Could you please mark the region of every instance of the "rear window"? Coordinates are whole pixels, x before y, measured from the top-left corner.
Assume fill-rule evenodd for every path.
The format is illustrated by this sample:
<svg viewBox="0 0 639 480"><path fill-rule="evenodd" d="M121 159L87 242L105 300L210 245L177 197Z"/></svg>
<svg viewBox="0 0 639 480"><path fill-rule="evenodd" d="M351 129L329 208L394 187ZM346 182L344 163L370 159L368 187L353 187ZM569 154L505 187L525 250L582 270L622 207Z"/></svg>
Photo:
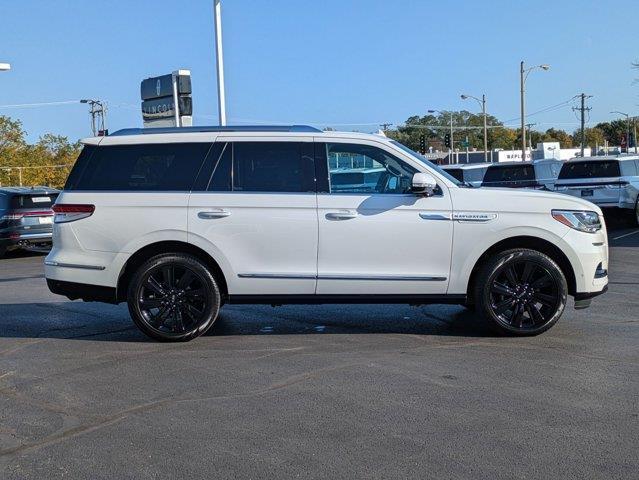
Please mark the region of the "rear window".
<svg viewBox="0 0 639 480"><path fill-rule="evenodd" d="M559 179L599 178L612 177L620 177L620 171L619 162L615 160L611 160L609 161L568 162L563 165L559 175Z"/></svg>
<svg viewBox="0 0 639 480"><path fill-rule="evenodd" d="M535 179L534 169L532 165L516 165L514 166L492 166L488 168L483 179L484 183L493 183L497 184L503 182L527 181L531 181Z"/></svg>
<svg viewBox="0 0 639 480"><path fill-rule="evenodd" d="M21 194L12 196L10 200L10 208L15 209L49 209L55 202L58 195L57 193L53 194L35 193L37 194Z"/></svg>
<svg viewBox="0 0 639 480"><path fill-rule="evenodd" d="M209 143L167 143L165 144L148 144L95 147L85 147L77 161L67 181L65 190L82 190L105 191L115 190L134 191L190 191L201 166L211 146Z"/></svg>

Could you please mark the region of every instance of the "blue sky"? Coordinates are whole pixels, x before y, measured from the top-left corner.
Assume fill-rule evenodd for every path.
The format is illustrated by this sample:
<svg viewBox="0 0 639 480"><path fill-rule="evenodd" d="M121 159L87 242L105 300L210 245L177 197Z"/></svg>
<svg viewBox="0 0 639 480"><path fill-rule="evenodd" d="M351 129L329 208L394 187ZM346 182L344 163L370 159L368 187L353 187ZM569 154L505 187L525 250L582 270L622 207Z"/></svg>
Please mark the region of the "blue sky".
<svg viewBox="0 0 639 480"><path fill-rule="evenodd" d="M590 101L590 124L611 118L611 109L639 115L639 85L632 82L639 74L630 64L639 59L639 37L625 12L636 11L636 1L546 0L437 1L381 0L223 0L224 44L228 123L272 122L327 124L343 129L374 130L377 125L344 125L353 124L400 123L412 114L424 114L427 109L478 109L477 103L459 100L460 93L487 95L489 112L514 125L519 114L518 62L551 64L550 72L533 71L527 83L527 111L534 112L562 102L583 91L594 96ZM217 108L213 42L212 0L93 0L0 0L0 62L12 62L12 72L0 72L0 106L40 102L70 101L86 97L104 99L110 104L109 129L142 125L139 107L139 80L185 67L193 72L195 124L215 124ZM45 132L64 134L73 140L90 134L86 104L68 104L48 107L0 108L0 113L21 119L32 141ZM528 118L539 130L555 126L572 131L579 123L568 106Z"/></svg>

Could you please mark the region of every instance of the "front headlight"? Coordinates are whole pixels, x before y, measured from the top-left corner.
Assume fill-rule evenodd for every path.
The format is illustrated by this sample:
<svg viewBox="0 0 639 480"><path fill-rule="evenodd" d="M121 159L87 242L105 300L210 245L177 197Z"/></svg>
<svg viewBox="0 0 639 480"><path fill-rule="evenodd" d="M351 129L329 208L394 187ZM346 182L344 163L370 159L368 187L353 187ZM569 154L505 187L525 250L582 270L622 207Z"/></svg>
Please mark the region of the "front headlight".
<svg viewBox="0 0 639 480"><path fill-rule="evenodd" d="M596 212L590 211L553 210L552 211L552 215L554 219L571 228L588 233L594 233L602 229L602 225L599 216Z"/></svg>

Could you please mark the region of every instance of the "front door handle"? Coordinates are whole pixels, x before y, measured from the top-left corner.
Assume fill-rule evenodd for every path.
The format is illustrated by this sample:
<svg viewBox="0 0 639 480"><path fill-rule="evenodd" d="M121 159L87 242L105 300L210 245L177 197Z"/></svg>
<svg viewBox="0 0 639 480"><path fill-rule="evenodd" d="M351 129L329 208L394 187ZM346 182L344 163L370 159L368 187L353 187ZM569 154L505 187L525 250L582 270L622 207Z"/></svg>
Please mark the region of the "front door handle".
<svg viewBox="0 0 639 480"><path fill-rule="evenodd" d="M227 217L231 215L231 212L227 210L221 209L217 210L207 211L202 211L198 212L198 217L202 219L211 219L222 218Z"/></svg>
<svg viewBox="0 0 639 480"><path fill-rule="evenodd" d="M327 213L325 217L330 220L343 220L352 219L357 217L357 213L352 211L344 210L343 211L333 212L331 212Z"/></svg>

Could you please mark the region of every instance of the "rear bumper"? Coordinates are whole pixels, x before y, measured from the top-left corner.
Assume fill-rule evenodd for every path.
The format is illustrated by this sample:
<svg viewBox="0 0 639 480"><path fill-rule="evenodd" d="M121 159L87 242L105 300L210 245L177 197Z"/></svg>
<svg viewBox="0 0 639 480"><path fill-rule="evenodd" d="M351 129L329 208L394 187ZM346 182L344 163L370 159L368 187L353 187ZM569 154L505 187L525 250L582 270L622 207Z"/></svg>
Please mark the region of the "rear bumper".
<svg viewBox="0 0 639 480"><path fill-rule="evenodd" d="M0 238L0 246L9 249L38 244L52 244L52 232L41 232L37 233L18 233L14 235L8 235Z"/></svg>
<svg viewBox="0 0 639 480"><path fill-rule="evenodd" d="M52 293L65 296L71 300L81 299L90 302L92 301L110 303L114 304L118 303L116 299L116 289L111 287L85 284L56 280L47 278L47 286Z"/></svg>

